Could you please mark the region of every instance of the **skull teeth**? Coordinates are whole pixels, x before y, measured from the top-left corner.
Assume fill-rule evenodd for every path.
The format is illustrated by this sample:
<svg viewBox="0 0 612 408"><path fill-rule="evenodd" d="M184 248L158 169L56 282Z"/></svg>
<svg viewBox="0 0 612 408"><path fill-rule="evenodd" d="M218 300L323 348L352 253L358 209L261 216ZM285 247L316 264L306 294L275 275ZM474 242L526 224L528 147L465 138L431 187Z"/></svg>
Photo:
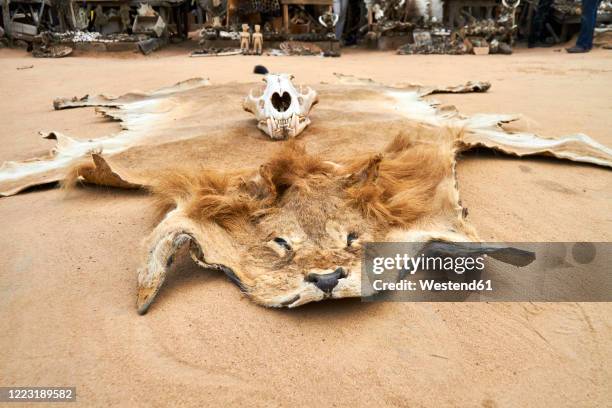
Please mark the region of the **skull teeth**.
<svg viewBox="0 0 612 408"><path fill-rule="evenodd" d="M281 129L292 128L296 127L299 122L299 116L294 114L290 116L292 117L284 118L274 118L268 119L272 121L274 130L275 129Z"/></svg>
<svg viewBox="0 0 612 408"><path fill-rule="evenodd" d="M265 122L262 121L261 125L265 126L267 132L271 137L276 138L293 137L298 134L298 127L305 119L296 114L292 114L290 117L284 118L278 118L270 117L265 120Z"/></svg>
<svg viewBox="0 0 612 408"><path fill-rule="evenodd" d="M276 122L276 126L279 127L285 128L289 126L291 121L291 118L285 118L281 119L276 119L275 122Z"/></svg>
<svg viewBox="0 0 612 408"><path fill-rule="evenodd" d="M275 132L274 133L275 128L274 121L270 118L268 118L267 121L268 134L271 136L273 136Z"/></svg>

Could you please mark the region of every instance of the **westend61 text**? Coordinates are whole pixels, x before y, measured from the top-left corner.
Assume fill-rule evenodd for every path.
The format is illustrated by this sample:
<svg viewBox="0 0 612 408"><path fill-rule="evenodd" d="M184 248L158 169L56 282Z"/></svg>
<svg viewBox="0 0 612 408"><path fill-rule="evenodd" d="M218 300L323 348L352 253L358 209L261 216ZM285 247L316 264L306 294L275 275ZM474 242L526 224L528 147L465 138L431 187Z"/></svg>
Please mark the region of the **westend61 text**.
<svg viewBox="0 0 612 408"><path fill-rule="evenodd" d="M419 280L417 286L417 282L408 280L401 280L397 282L385 282L381 280L374 280L372 287L378 291L415 291L419 290L424 291L493 291L491 280L476 280L469 282L454 282L450 281L444 282L429 279L427 280Z"/></svg>

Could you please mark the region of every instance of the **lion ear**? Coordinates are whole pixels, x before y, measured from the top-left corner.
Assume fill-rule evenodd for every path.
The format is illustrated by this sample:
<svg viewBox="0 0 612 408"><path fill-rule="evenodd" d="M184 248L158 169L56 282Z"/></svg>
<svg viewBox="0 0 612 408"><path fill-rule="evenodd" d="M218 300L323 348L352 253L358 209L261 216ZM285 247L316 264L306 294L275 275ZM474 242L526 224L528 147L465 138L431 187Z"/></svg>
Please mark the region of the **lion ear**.
<svg viewBox="0 0 612 408"><path fill-rule="evenodd" d="M275 200L278 194L278 190L276 185L273 180L273 172L271 167L268 163L260 166L259 172L259 176L261 179L261 185L264 197L265 197L271 200Z"/></svg>
<svg viewBox="0 0 612 408"><path fill-rule="evenodd" d="M251 198L262 201L274 201L277 196L277 189L272 177L272 172L268 164L264 164L260 168L258 172L249 179L242 183L242 187Z"/></svg>
<svg viewBox="0 0 612 408"><path fill-rule="evenodd" d="M380 164L383 158L383 154L378 154L371 157L368 161L355 171L347 176L347 185L362 184L371 183L375 182L378 177Z"/></svg>

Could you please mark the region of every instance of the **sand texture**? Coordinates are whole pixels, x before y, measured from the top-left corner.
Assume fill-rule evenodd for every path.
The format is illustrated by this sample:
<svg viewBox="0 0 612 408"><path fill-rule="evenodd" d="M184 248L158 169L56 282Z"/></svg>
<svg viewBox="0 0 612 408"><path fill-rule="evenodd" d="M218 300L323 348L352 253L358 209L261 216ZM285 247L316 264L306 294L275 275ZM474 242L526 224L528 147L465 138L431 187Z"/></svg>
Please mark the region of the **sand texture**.
<svg viewBox="0 0 612 408"><path fill-rule="evenodd" d="M135 310L136 277L141 239L150 231L154 216L146 194L87 186L68 193L45 187L0 200L0 386L77 386L77 406L373 406L592 407L609 405L612 380L612 306L604 303L501 303L481 304L387 303L367 304L354 300L322 302L294 310L269 310L251 303L222 275L202 271L188 259L179 261L149 314L139 317ZM490 81L493 87L485 94L436 95L427 97L454 106L462 113L522 113L524 117L512 127L550 137L583 132L602 144L612 147L612 53L600 49L586 55L570 55L549 50L520 50L512 56L402 56L378 52L346 52L341 58L293 57L248 57L188 58L183 50L166 50L148 57L129 54L82 55L63 59L33 59L22 51L0 49L0 162L44 155L53 144L36 133L51 130L82 138L99 137L119 130L119 125L87 108L53 111L54 97L104 93L119 95L132 90L151 90L194 77L209 78L213 84L258 81L252 65L263 64L273 72L293 72L298 82L332 81L334 71L387 83L416 82L426 85L452 85L474 80ZM461 157L458 167L460 192L470 220L484 240L527 241L612 241L612 171L603 168L542 158L515 158L478 150Z"/></svg>

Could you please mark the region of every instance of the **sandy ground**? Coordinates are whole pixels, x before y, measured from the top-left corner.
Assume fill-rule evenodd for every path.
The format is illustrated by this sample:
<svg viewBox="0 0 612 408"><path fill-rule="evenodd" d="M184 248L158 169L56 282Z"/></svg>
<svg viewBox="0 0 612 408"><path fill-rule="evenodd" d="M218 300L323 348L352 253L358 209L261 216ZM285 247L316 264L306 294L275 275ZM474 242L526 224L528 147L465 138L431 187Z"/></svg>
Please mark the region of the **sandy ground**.
<svg viewBox="0 0 612 408"><path fill-rule="evenodd" d="M143 317L135 313L137 249L153 218L146 196L100 188L79 190L67 197L57 189L40 189L0 201L0 386L77 386L78 406L382 406L585 407L610 406L612 379L612 307L608 304L582 303L413 304L407 303L363 304L356 300L325 302L289 311L266 310L249 302L222 276L201 271L187 261L179 264L157 300L155 310ZM44 153L51 144L36 137L39 130L55 130L81 138L104 135L119 126L95 115L92 109L52 111L53 97L152 89L195 76L209 77L215 83L258 80L251 72L254 63L264 64L272 71L294 72L300 82L330 81L335 71L390 83L404 81L446 85L472 80L490 80L494 85L488 94L438 95L435 99L457 106L461 112L524 113L522 127L549 136L583 132L612 147L612 52L603 50L576 56L548 49L519 52L511 56L399 56L389 53L350 52L335 60L312 57L252 57L188 58L183 50L168 50L146 57L129 54L85 55L58 60L33 59L22 51L0 49L0 161L29 158ZM612 241L612 172L603 169L542 159L517 159L477 152L463 158L458 167L461 195L483 239L515 241Z"/></svg>

